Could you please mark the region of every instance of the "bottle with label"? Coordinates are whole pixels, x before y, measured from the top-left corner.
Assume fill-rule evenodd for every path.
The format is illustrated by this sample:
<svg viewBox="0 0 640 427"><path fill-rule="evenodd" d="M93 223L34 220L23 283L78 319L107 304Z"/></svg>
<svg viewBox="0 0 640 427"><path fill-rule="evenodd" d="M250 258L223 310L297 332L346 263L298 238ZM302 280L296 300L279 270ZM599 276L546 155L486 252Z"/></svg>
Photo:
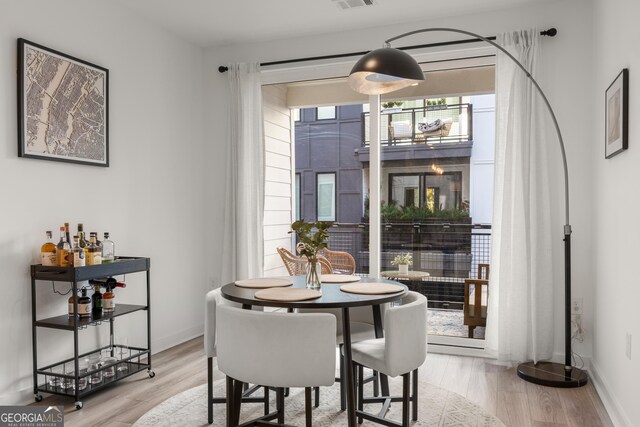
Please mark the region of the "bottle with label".
<svg viewBox="0 0 640 427"><path fill-rule="evenodd" d="M70 237L70 232L69 223L64 223L64 224L66 239L70 246L72 244L71 235Z"/></svg>
<svg viewBox="0 0 640 427"><path fill-rule="evenodd" d="M89 245L86 239L85 238L85 234L83 230L83 225L84 224L80 223L78 225L78 229L79 245L85 252L85 259L88 254L89 250Z"/></svg>
<svg viewBox="0 0 640 427"><path fill-rule="evenodd" d="M91 231L90 236L95 236L95 242L100 252L102 258L102 240L101 242L98 238L98 233L96 232L92 232Z"/></svg>
<svg viewBox="0 0 640 427"><path fill-rule="evenodd" d="M115 302L114 300L115 296L112 290L112 285L108 283L106 288L107 290L102 296L103 311L106 312L113 312L115 309Z"/></svg>
<svg viewBox="0 0 640 427"><path fill-rule="evenodd" d="M90 317L92 310L91 298L87 296L87 289L82 287L81 295L78 299L78 313L80 317Z"/></svg>
<svg viewBox="0 0 640 427"><path fill-rule="evenodd" d="M102 243L103 247L102 252L102 263L108 263L115 261L115 247L114 242L109 239L109 232L104 232L104 239Z"/></svg>
<svg viewBox="0 0 640 427"><path fill-rule="evenodd" d="M71 247L69 242L66 238L65 228L60 226L60 240L57 246L56 252L57 254L57 265L61 267L68 267L70 264L70 257Z"/></svg>
<svg viewBox="0 0 640 427"><path fill-rule="evenodd" d="M87 261L87 265L97 265L102 263L102 255L100 250L96 244L96 235L91 235L90 240L88 247Z"/></svg>
<svg viewBox="0 0 640 427"><path fill-rule="evenodd" d="M46 231L47 240L41 247L41 264L44 266L57 266L56 246L52 240L52 231Z"/></svg>
<svg viewBox="0 0 640 427"><path fill-rule="evenodd" d="M74 302L77 298L77 295L71 295L68 300L68 313L70 318L72 318L74 315Z"/></svg>
<svg viewBox="0 0 640 427"><path fill-rule="evenodd" d="M103 312L103 305L102 301L103 297L101 291L100 293L101 288L99 285L95 285L94 290L92 297L92 311L94 317L100 317Z"/></svg>
<svg viewBox="0 0 640 427"><path fill-rule="evenodd" d="M86 258L84 249L79 246L79 237L74 235L73 258L73 267L81 267L86 265Z"/></svg>

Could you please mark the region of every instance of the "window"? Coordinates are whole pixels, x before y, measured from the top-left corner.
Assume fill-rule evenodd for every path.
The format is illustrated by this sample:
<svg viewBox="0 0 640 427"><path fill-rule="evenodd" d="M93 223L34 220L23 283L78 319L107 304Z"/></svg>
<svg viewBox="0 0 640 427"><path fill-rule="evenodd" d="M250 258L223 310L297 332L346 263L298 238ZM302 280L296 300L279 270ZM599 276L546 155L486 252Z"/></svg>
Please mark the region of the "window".
<svg viewBox="0 0 640 427"><path fill-rule="evenodd" d="M335 211L336 203L336 173L317 173L317 221L335 221L336 219Z"/></svg>
<svg viewBox="0 0 640 427"><path fill-rule="evenodd" d="M462 177L462 172L438 172L434 173L404 174L389 174L389 200L401 207L425 207L433 212L444 210L461 209L462 197L461 185Z"/></svg>
<svg viewBox="0 0 640 427"><path fill-rule="evenodd" d="M336 107L334 106L328 106L326 107L317 107L317 120L327 120L336 119Z"/></svg>
<svg viewBox="0 0 640 427"><path fill-rule="evenodd" d="M291 110L292 111L292 115L294 119L295 122L299 122L300 120L301 115L300 113L300 109L296 108Z"/></svg>

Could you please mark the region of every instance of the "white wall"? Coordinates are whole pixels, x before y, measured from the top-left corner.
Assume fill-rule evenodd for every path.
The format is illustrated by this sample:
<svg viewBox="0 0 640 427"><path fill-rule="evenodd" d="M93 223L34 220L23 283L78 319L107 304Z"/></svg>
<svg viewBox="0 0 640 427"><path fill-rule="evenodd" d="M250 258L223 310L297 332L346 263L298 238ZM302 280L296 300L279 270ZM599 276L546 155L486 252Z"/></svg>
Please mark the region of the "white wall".
<svg viewBox="0 0 640 427"><path fill-rule="evenodd" d="M271 85L262 87L263 103L265 146L265 197L264 220L264 273L265 277L289 275L277 251L278 246L291 250L292 237L289 233L292 220L292 179L293 175L292 152L292 126L291 111L287 105L287 88L283 85Z"/></svg>
<svg viewBox="0 0 640 427"><path fill-rule="evenodd" d="M152 261L152 333L155 352L203 332L202 296L207 287L205 264L205 231L203 132L203 51L133 16L130 12L108 2L74 0L60 1L2 1L0 5L0 150L0 287L3 293L0 302L0 404L16 404L31 391L31 305L29 267L35 260L46 229L56 230L63 222L84 223L87 231L110 231L119 255L149 256ZM105 168L17 158L16 77L18 36L108 68L110 72L110 168ZM40 333L40 365L71 353L70 333L47 330ZM40 317L67 313L66 297L53 296L50 283L38 282ZM118 318L116 324L134 343L143 341L146 317L141 313L130 318ZM127 275L128 289L116 291L118 301L144 302L144 275ZM82 334L83 347L96 343L96 328L90 328ZM68 289L68 285L57 283L57 289Z"/></svg>
<svg viewBox="0 0 640 427"><path fill-rule="evenodd" d="M640 138L637 117L640 110L640 55L637 50L640 37L637 22L640 12L640 4L633 0L596 0L594 13L595 27L594 39L595 53L593 64L595 77L588 101L592 106L594 131L587 143L592 147L593 187L588 193L590 209L594 211L593 255L595 279L593 307L595 319L593 354L593 368L605 393L600 393L608 405L609 413L619 425L640 426L640 406L636 403L640 392L640 367L637 362L640 358L640 311L637 304L640 299L638 268L640 228L636 215L640 207L640 195L636 187L640 179ZM623 68L630 68L630 100L629 149L608 160L604 158L604 92ZM631 361L625 357L626 333L632 334Z"/></svg>
<svg viewBox="0 0 640 427"><path fill-rule="evenodd" d="M591 150L587 141L592 141L592 127L586 117L591 117L591 75L586 71L592 64L592 50L590 45L592 14L591 3L580 0L564 0L492 12L430 21L424 18L415 23L348 32L327 34L321 37L302 37L295 39L247 45L231 46L207 50L205 60L206 76L211 94L217 101L209 106L208 117L214 118L209 126L216 131L212 140L225 141L225 135L220 133L226 121L225 92L226 78L217 71L218 66L233 62L277 60L367 50L379 47L386 38L414 29L432 26L444 27L452 26L490 35L498 32L533 27L544 29L555 25L560 32L556 38L543 40L539 81L546 91L561 124L566 142L572 189L573 261L574 295L585 299L585 312L583 322L587 334L584 343L573 346L575 351L587 357L591 356L592 310L592 269L590 260L591 232L591 172L589 162ZM552 214L555 235L553 252L556 289L555 325L556 358L563 361L563 254L562 250L563 224L563 201L562 184L550 189L554 210ZM453 35L423 35L400 41L399 45L417 44L452 39ZM553 157L548 168L554 172L553 180L560 182L562 177L559 151L556 146L551 146L549 151ZM213 184L224 177L224 156L212 160L215 165L207 179ZM210 203L208 215L212 218L221 218L221 208ZM216 281L216 269L214 264L210 273ZM208 231L215 237L215 227Z"/></svg>

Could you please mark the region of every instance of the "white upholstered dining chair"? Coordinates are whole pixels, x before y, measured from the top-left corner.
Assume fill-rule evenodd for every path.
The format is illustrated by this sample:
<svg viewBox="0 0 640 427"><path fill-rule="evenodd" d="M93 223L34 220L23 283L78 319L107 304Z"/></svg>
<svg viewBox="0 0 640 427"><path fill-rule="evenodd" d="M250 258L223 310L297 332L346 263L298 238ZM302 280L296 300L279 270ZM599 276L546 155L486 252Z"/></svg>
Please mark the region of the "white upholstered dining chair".
<svg viewBox="0 0 640 427"><path fill-rule="evenodd" d="M403 381L403 394L402 398L387 396L383 404L387 405L391 402L402 401L402 423L398 424L391 421L363 411L363 404L376 402L380 402L384 399L363 398L363 381L358 381L358 407L357 414L359 421L363 418L386 425L394 425L405 427L409 425L409 402L412 401L412 418L416 422L418 410L418 368L425 362L427 351L427 300L425 296L416 292L409 292L402 300L401 305L389 307L386 311L384 321L384 338L361 341L352 345L352 356L354 364L354 373L357 368L357 376L362 379L362 366L367 367L391 377L402 375ZM409 397L411 384L413 388ZM411 372L413 377L411 382Z"/></svg>
<svg viewBox="0 0 640 427"><path fill-rule="evenodd" d="M221 294L221 289L217 288L207 293L205 300L205 322L204 341L205 353L207 357L208 395L207 399L208 419L209 424L213 424L213 404L226 404L226 397L213 397L213 358L217 356L216 335L216 316L217 308L222 304L239 307L240 305L232 302L223 298ZM269 392L267 387L263 387L264 393L262 397L256 397L252 395L260 386L246 387L243 393L243 401L249 403L264 403L264 414L269 413ZM257 307L259 310L263 307Z"/></svg>
<svg viewBox="0 0 640 427"><path fill-rule="evenodd" d="M237 425L239 421L240 402L234 399L243 383L253 383L276 388L277 398L276 412L265 416L255 421L262 425L274 419L280 424L284 424L284 387L305 387L305 403L306 425L311 427L311 387L328 386L333 385L335 372L336 319L333 315L325 313L291 313L250 311L222 304L217 310L218 342L217 349L218 367L227 377L227 397L235 396L227 401L227 415L230 425Z"/></svg>

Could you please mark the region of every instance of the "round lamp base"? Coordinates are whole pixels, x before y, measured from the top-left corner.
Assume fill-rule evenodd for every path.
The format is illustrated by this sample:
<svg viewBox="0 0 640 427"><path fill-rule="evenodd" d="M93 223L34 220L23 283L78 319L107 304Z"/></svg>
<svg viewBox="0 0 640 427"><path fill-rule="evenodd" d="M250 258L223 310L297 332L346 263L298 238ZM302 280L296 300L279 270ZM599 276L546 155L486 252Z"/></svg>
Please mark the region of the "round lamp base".
<svg viewBox="0 0 640 427"><path fill-rule="evenodd" d="M565 366L563 364L548 362L526 362L517 366L517 373L519 377L529 382L545 386L564 388L574 388L586 385L588 381L588 377L586 371L573 367L569 370L565 370Z"/></svg>

